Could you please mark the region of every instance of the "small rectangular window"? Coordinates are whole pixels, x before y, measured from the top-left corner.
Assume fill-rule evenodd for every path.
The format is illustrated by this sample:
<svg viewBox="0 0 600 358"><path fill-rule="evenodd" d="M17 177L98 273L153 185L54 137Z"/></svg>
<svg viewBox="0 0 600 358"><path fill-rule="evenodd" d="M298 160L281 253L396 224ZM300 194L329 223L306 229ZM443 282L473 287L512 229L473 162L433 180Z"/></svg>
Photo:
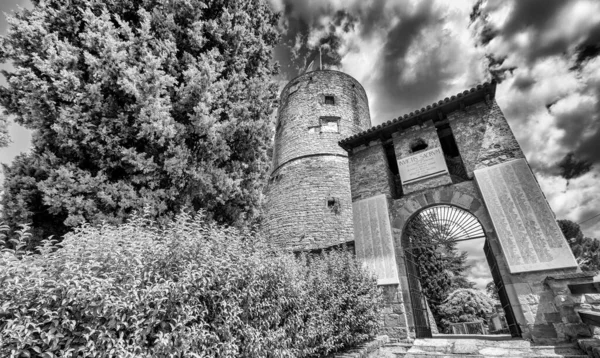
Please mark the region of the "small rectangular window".
<svg viewBox="0 0 600 358"><path fill-rule="evenodd" d="M324 103L328 105L334 105L335 103L334 96L327 95L326 94Z"/></svg>

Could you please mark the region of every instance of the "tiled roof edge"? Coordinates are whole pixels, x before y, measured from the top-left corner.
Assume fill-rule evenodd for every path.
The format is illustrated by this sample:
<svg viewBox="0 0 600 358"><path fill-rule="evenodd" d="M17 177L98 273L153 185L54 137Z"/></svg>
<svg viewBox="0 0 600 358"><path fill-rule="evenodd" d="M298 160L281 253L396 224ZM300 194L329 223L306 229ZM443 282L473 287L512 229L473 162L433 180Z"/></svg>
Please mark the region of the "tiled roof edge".
<svg viewBox="0 0 600 358"><path fill-rule="evenodd" d="M468 95L479 92L489 93L493 99L495 95L496 81L492 80L493 81L483 83L452 96L426 106L413 112L404 115L388 121L343 139L339 141L340 146L344 147L351 142L352 142L375 132L399 125L399 124L410 120L436 109L440 109L461 101Z"/></svg>

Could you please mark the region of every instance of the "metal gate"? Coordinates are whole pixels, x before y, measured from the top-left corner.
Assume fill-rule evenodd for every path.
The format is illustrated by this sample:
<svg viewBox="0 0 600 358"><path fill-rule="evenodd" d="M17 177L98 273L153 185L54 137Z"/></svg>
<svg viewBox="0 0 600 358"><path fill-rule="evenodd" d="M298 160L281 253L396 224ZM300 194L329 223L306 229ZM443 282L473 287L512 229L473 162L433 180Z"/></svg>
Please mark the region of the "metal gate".
<svg viewBox="0 0 600 358"><path fill-rule="evenodd" d="M402 243L405 259L406 272L416 338L428 338L432 337L431 325L436 323L430 321L428 310L427 299L422 291L419 268L415 251L419 248L441 246L449 243L485 238L482 226L474 215L467 211L452 205L443 204L429 207L422 210L408 223L402 239ZM501 280L496 264L493 268L490 261L490 266L495 282ZM427 238L427 243L419 242L415 245L412 237L422 237ZM506 296L503 285L502 293ZM413 236L414 232L419 234ZM510 304L505 310L510 308ZM488 250L485 255L488 256Z"/></svg>
<svg viewBox="0 0 600 358"><path fill-rule="evenodd" d="M519 326L516 321L513 310L507 295L498 266L497 261L491 249L488 238L487 240L486 238L484 246L484 252L491 271L494 283L497 289L500 302L505 313L505 317L512 337L521 337L521 331Z"/></svg>
<svg viewBox="0 0 600 358"><path fill-rule="evenodd" d="M417 265L413 249L410 246L404 249L409 293L411 302L412 312L416 338L431 338L432 334L430 325L426 299L421 288L419 266Z"/></svg>

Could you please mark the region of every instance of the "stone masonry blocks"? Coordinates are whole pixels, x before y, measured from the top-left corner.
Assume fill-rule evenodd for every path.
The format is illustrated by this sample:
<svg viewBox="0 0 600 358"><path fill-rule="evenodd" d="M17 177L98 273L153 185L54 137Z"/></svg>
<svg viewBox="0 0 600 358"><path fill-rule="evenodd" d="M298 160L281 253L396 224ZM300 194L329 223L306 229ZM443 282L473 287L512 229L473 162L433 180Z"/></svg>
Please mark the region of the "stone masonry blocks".
<svg viewBox="0 0 600 358"><path fill-rule="evenodd" d="M371 127L367 96L362 86L350 76L341 72L326 70L306 73L292 80L281 93L275 137L272 170L265 194L265 231L271 241L283 248L294 250L310 250L328 247L353 240L352 205L348 153L338 145L339 140ZM333 96L334 104L326 103L325 96Z"/></svg>
<svg viewBox="0 0 600 358"><path fill-rule="evenodd" d="M354 151L349 154L352 198L353 201L364 199L381 194L392 195L393 179L382 144L378 140L365 147Z"/></svg>
<svg viewBox="0 0 600 358"><path fill-rule="evenodd" d="M273 180L268 187L266 193L267 201L265 205L265 231L271 241L283 248L294 250L307 250L326 247L353 240L352 209L347 158L335 157L310 157L291 162L277 171ZM328 198L335 198L338 202L332 207L328 207Z"/></svg>
<svg viewBox="0 0 600 358"><path fill-rule="evenodd" d="M405 158L423 151L441 147L441 144L435 127L432 121L429 121L420 126L416 125L404 131L393 133L393 139L394 149L397 160ZM449 174L444 174L435 177L419 181L409 184L403 184L403 190L404 194L408 194L430 188L437 187L443 185L452 184L452 180ZM414 152L411 148L416 141L422 141L427 144L427 148Z"/></svg>
<svg viewBox="0 0 600 358"><path fill-rule="evenodd" d="M281 94L275 138L275 145L273 157L273 170L290 160L303 156L324 153L347 155L346 151L338 145L338 141L366 129L371 126L368 104L366 93L360 83L347 74L337 71L326 70L310 72L297 77L288 83ZM321 131L322 118L339 118L338 132L331 132ZM335 104L325 104L321 97L325 94L334 96Z"/></svg>
<svg viewBox="0 0 600 358"><path fill-rule="evenodd" d="M522 151L501 110L494 99L491 106L481 102L469 106L466 111L456 111L448 115L449 122L455 137L458 148L469 178L473 178L473 170L490 166L518 158L524 158Z"/></svg>

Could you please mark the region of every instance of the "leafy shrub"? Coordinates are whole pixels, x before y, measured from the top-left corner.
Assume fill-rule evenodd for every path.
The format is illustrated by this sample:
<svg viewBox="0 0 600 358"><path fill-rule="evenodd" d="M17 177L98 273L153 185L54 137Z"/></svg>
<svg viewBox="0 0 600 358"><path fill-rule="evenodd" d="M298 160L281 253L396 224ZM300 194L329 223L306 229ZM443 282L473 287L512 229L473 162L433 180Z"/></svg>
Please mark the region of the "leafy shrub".
<svg viewBox="0 0 600 358"><path fill-rule="evenodd" d="M441 321L442 329L449 332L449 324L452 323L481 321L486 321L493 312L496 301L484 292L476 289L466 289L464 288L453 291L444 302L440 305L439 310L441 317Z"/></svg>
<svg viewBox="0 0 600 358"><path fill-rule="evenodd" d="M27 230L20 231L20 238L2 250L0 258L0 356L93 357L318 357L371 337L377 328L380 295L373 277L364 271L349 252L334 252L312 257L274 251L255 233L210 224L199 214L195 219L183 213L165 227L157 227L151 221L139 216L120 226L84 226L69 235L59 244L46 239L36 255L22 250L28 238Z"/></svg>

